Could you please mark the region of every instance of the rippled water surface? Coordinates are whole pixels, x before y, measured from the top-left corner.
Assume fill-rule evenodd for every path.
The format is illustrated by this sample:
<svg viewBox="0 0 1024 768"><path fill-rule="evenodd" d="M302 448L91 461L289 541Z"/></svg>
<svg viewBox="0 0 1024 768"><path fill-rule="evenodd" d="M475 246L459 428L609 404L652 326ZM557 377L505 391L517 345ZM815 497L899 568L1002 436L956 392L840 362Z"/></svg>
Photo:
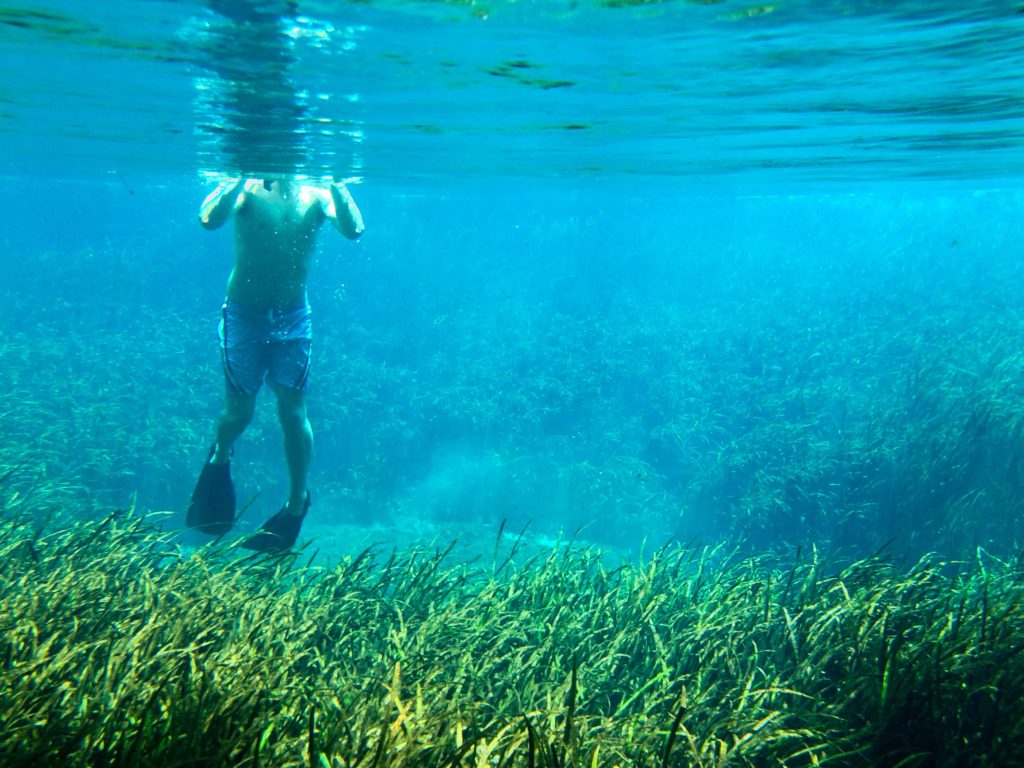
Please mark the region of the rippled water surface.
<svg viewBox="0 0 1024 768"><path fill-rule="evenodd" d="M542 176L580 177L675 176L691 180L872 182L891 179L1006 180L1024 171L1024 4L1018 2L718 1L444 2L117 2L89 4L56 0L0 8L0 171L65 173L289 171L346 178Z"/></svg>

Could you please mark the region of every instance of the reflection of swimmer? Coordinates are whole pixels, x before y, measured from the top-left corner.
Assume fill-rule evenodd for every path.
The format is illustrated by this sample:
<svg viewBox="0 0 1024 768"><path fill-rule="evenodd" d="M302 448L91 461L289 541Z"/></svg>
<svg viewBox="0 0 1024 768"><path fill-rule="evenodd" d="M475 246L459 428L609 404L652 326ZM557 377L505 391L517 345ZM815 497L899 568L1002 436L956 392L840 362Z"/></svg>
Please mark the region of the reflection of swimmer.
<svg viewBox="0 0 1024 768"><path fill-rule="evenodd" d="M212 231L234 217L235 262L229 277L220 330L221 345L226 385L226 407L218 422L216 442L198 480L187 512L187 525L216 536L228 532L235 518L235 494L230 475L231 448L247 427L253 415L257 393L266 377L276 394L290 480L290 499L243 546L260 551L281 551L293 546L310 503L307 481L313 438L304 403L311 349L311 316L305 288L317 232L326 219L348 238L354 240L362 234L364 221L345 185L331 184L326 190L281 179L268 180L242 179L222 184L202 203L200 223Z"/></svg>

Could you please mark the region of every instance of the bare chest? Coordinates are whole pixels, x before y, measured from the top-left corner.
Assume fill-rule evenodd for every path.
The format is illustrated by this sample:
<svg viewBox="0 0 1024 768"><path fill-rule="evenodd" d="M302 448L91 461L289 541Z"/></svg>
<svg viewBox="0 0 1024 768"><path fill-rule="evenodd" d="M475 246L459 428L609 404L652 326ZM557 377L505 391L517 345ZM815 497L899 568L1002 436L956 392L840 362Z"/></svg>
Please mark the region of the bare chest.
<svg viewBox="0 0 1024 768"><path fill-rule="evenodd" d="M310 249L323 220L324 216L317 200L306 194L299 194L286 198L270 193L248 194L236 215L236 228L239 241L248 250L277 252Z"/></svg>

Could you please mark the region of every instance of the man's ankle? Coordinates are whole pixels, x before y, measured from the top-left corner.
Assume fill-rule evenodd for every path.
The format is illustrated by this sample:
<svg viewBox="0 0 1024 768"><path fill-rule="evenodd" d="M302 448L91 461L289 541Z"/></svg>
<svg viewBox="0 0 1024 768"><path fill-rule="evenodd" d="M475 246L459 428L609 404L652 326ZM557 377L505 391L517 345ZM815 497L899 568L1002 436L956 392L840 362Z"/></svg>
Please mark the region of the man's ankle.
<svg viewBox="0 0 1024 768"><path fill-rule="evenodd" d="M304 491L297 502L294 497L289 499L285 507L285 512L290 515L296 517L301 517L305 514L307 507L307 501L309 497L308 491Z"/></svg>

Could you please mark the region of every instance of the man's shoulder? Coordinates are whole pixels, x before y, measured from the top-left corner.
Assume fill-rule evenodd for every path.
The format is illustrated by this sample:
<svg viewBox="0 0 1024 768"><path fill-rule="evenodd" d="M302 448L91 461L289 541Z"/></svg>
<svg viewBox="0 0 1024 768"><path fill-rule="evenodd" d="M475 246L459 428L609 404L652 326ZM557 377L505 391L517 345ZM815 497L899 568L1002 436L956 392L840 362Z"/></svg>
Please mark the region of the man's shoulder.
<svg viewBox="0 0 1024 768"><path fill-rule="evenodd" d="M331 199L329 193L324 189L320 187L309 185L303 185L299 191L299 199L300 205L304 211L308 212L314 209L323 212L326 206L330 203Z"/></svg>
<svg viewBox="0 0 1024 768"><path fill-rule="evenodd" d="M300 199L307 200L311 202L316 201L321 202L330 198L328 191L322 187L311 185L302 185L300 188Z"/></svg>
<svg viewBox="0 0 1024 768"><path fill-rule="evenodd" d="M240 189L236 201L236 205L241 206L255 194L261 184L260 180L251 178L245 180Z"/></svg>

